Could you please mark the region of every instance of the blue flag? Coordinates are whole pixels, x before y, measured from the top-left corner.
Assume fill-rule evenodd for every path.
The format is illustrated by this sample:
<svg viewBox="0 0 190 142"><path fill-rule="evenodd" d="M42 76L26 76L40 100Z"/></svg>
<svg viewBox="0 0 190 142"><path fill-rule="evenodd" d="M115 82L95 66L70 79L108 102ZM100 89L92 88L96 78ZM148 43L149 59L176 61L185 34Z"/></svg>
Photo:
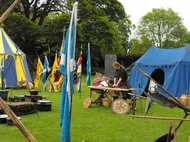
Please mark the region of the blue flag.
<svg viewBox="0 0 190 142"><path fill-rule="evenodd" d="M91 62L90 49L90 43L88 43L88 49L87 62L86 73L87 71L87 78L86 82L89 87L91 84Z"/></svg>
<svg viewBox="0 0 190 142"><path fill-rule="evenodd" d="M43 68L43 73L42 77L43 89L46 90L46 86L47 76L48 78L49 73L51 70L50 66L49 68L49 64L46 54L45 56Z"/></svg>
<svg viewBox="0 0 190 142"><path fill-rule="evenodd" d="M77 92L81 92L81 77L78 77L77 80L77 88L76 86Z"/></svg>
<svg viewBox="0 0 190 142"><path fill-rule="evenodd" d="M62 93L60 105L60 117L61 115L60 125L62 129L61 134L61 138L62 142L70 142L70 124L71 98L74 91L73 76L74 71L75 67L74 62L75 56L75 50L76 32L77 16L77 12L78 2L75 2L73 6L72 14L70 22L70 25L67 31L66 38L64 41L64 48L61 52L61 56L60 65L59 69L60 73L64 75L64 78L62 86Z"/></svg>
<svg viewBox="0 0 190 142"><path fill-rule="evenodd" d="M132 46L132 42L130 41L129 40L128 45L127 53L130 52Z"/></svg>

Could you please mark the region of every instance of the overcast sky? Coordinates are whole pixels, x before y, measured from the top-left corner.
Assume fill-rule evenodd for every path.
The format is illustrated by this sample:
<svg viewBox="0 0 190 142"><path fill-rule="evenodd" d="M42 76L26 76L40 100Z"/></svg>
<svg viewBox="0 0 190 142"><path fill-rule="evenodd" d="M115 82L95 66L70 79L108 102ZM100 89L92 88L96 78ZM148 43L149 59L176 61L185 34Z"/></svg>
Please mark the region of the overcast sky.
<svg viewBox="0 0 190 142"><path fill-rule="evenodd" d="M131 20L133 24L137 25L141 17L152 10L152 8L172 8L174 12L176 12L183 18L183 22L189 32L190 30L190 18L189 14L190 10L189 8L190 4L190 0L117 0L122 3L124 7L127 14L130 15L130 20Z"/></svg>

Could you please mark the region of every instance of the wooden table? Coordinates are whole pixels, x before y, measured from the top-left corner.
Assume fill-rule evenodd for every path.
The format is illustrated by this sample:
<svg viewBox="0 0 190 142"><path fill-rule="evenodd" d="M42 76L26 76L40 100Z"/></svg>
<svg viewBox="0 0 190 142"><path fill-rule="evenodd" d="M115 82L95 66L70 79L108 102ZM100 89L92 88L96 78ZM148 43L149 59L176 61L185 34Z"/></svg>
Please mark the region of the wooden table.
<svg viewBox="0 0 190 142"><path fill-rule="evenodd" d="M127 103L125 99L123 98L123 94L126 93L127 93L127 94L132 92L133 91L137 89L133 88L125 88L127 89L123 88L109 87L97 86L89 86L90 92L90 97L85 100L87 104L87 108L91 106L90 105L95 103L96 104L102 105L102 99L106 97L111 96L113 97L113 95L108 95L110 94L107 92L112 91L116 92L114 96L118 98L118 99L115 100L113 101L112 105L112 109L116 114L117 112L118 111L114 111L114 106L113 106L116 102L116 100L119 102L119 103L115 104L118 105L120 103L120 104L124 104L125 106L129 105L124 103L125 102ZM92 98L93 94L92 96L92 91L96 91L96 92L98 91L97 95L98 94L99 94L98 98L94 100ZM133 108L133 111L135 109L136 105L136 100L132 98L134 98L135 97L130 97L130 98L133 103L131 107ZM121 106L117 106L120 107L121 109ZM121 100L117 100L119 99L120 99Z"/></svg>

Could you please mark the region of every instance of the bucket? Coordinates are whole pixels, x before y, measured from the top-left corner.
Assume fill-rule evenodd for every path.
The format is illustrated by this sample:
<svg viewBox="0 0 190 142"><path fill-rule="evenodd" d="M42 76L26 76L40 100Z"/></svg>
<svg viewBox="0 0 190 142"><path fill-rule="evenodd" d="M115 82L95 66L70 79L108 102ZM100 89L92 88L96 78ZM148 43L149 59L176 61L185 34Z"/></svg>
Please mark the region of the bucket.
<svg viewBox="0 0 190 142"><path fill-rule="evenodd" d="M0 90L0 97L5 101L7 101L8 95L8 90Z"/></svg>
<svg viewBox="0 0 190 142"><path fill-rule="evenodd" d="M29 93L30 91L30 95L38 95L39 91L40 90L30 90Z"/></svg>

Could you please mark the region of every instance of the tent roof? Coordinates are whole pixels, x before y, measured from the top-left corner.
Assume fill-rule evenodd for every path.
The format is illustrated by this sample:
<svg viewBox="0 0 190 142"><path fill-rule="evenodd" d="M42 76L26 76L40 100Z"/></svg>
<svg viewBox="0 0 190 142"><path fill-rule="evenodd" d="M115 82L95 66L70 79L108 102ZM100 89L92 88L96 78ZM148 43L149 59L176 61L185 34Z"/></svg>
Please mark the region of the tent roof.
<svg viewBox="0 0 190 142"><path fill-rule="evenodd" d="M12 40L6 33L3 29L4 28L0 28L0 54L16 54L25 55L17 46Z"/></svg>
<svg viewBox="0 0 190 142"><path fill-rule="evenodd" d="M138 59L136 63L138 63L146 65L166 65L175 64L177 62L185 61L190 62L190 52L189 54L186 48L188 48L190 51L190 45L185 46L187 47L176 48L164 49L158 48L154 46L151 47L142 57Z"/></svg>

